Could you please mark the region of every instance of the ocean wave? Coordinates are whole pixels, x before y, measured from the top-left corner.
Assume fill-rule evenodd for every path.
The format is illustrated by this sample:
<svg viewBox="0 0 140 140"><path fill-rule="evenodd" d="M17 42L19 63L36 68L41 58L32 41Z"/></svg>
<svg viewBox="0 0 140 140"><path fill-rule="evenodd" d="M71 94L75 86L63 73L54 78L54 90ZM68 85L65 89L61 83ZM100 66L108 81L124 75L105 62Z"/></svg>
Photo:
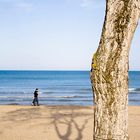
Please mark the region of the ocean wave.
<svg viewBox="0 0 140 140"><path fill-rule="evenodd" d="M140 92L140 88L129 88L129 92Z"/></svg>
<svg viewBox="0 0 140 140"><path fill-rule="evenodd" d="M140 102L140 99L129 99L129 102Z"/></svg>
<svg viewBox="0 0 140 140"><path fill-rule="evenodd" d="M93 97L91 96L82 96L78 95L80 96L76 95L73 95L69 96L44 96L47 98L82 98Z"/></svg>
<svg viewBox="0 0 140 140"><path fill-rule="evenodd" d="M77 102L75 101L80 102L87 102L91 101L91 102L94 100L90 99L78 99L70 98L72 99L68 98L67 99L61 98L50 98L52 99L47 98L46 98L39 99L39 102L44 102L42 101L49 102L69 102L67 101L73 102ZM3 100L2 98L0 102L22 102L20 103L25 102L32 102L32 99L26 98L27 99L23 98L14 98L16 99L12 98L3 98Z"/></svg>
<svg viewBox="0 0 140 140"><path fill-rule="evenodd" d="M70 101L70 102L93 102L92 98L91 100L90 99L84 99L85 100L59 99L59 100L57 100L57 101L60 101L60 102L69 102ZM51 101L56 101L56 100L51 100ZM50 100L49 100L50 101Z"/></svg>
<svg viewBox="0 0 140 140"><path fill-rule="evenodd" d="M82 99L92 98L93 97L89 95L87 96L73 95L66 96L68 95L63 96L59 95L55 96L57 95L51 96L52 95L48 95L44 96L39 96L39 99L54 99L52 98L57 99L57 98L60 99L69 99L67 98L75 99L79 98L79 99L83 98ZM33 99L33 96L28 95L26 96L27 95L21 96L23 95L18 96L14 96L10 95L12 96L4 95L2 96L0 96L0 99L6 99L6 100L10 99L15 100L19 100L24 99L22 100L29 99Z"/></svg>
<svg viewBox="0 0 140 140"><path fill-rule="evenodd" d="M81 91L92 91L92 88L84 88L82 89L78 89Z"/></svg>
<svg viewBox="0 0 140 140"><path fill-rule="evenodd" d="M0 94L25 94L25 92L24 92L18 91L20 92L14 91L0 91Z"/></svg>

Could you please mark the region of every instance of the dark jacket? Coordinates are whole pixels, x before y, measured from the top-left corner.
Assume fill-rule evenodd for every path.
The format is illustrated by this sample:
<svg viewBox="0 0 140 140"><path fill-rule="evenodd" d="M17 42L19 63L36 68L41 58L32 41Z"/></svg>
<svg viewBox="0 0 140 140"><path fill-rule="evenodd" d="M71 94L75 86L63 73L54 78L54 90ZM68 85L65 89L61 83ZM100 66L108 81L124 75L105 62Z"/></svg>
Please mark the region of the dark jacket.
<svg viewBox="0 0 140 140"><path fill-rule="evenodd" d="M38 92L39 91L35 90L34 95L34 97L38 97Z"/></svg>

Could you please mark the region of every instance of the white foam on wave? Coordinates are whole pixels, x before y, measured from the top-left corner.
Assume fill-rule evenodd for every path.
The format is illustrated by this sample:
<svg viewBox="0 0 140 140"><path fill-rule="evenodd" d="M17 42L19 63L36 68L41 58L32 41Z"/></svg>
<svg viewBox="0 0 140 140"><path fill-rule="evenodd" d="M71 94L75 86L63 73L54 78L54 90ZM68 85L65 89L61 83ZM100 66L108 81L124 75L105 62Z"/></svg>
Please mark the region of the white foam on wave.
<svg viewBox="0 0 140 140"><path fill-rule="evenodd" d="M129 88L129 92L135 91L135 88Z"/></svg>
<svg viewBox="0 0 140 140"><path fill-rule="evenodd" d="M129 88L129 92L140 92L140 88Z"/></svg>

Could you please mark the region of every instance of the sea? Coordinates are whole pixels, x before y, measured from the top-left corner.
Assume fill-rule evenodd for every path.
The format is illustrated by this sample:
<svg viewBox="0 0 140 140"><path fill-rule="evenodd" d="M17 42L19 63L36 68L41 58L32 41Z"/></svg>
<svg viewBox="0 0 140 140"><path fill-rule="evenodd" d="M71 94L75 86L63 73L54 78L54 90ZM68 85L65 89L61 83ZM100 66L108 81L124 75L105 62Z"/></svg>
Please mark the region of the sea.
<svg viewBox="0 0 140 140"><path fill-rule="evenodd" d="M90 76L89 71L25 71L5 70L1 70L0 73L0 104L3 105L11 104L16 105L16 104L23 105L31 105L32 103L34 90L37 88L39 89L39 103L42 105L76 105L87 106L94 105L93 98L93 94L91 89ZM130 71L129 74L129 105L140 105L140 71Z"/></svg>

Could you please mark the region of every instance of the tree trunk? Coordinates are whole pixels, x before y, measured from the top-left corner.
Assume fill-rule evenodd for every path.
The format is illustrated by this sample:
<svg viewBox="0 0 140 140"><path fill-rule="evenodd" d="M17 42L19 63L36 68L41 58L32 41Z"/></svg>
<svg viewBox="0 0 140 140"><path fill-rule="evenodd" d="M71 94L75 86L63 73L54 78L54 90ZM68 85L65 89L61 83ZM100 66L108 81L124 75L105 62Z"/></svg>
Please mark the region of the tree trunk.
<svg viewBox="0 0 140 140"><path fill-rule="evenodd" d="M106 12L105 19L100 42L96 53L94 54L92 63L91 78L94 94L95 105L94 120L94 140L128 140L128 121L127 123L128 115L128 82L129 52L131 41L137 25L139 17L139 6L140 0L106 0Z"/></svg>

